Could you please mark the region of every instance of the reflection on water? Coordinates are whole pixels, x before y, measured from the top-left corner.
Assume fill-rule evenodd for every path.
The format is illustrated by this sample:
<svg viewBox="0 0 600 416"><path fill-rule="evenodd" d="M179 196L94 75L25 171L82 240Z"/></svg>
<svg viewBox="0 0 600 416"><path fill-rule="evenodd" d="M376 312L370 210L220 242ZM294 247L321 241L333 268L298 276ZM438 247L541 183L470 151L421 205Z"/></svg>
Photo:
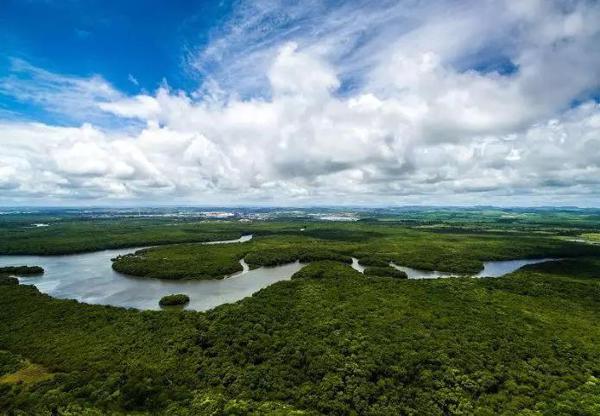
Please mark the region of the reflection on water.
<svg viewBox="0 0 600 416"><path fill-rule="evenodd" d="M472 277L499 277L513 272L526 265L539 263L549 261L558 260L553 258L546 258L542 259L527 259L500 261L492 261L484 262L484 269ZM456 273L422 270L398 265L393 262L389 264L396 269L406 272L409 279L431 279L457 276Z"/></svg>
<svg viewBox="0 0 600 416"><path fill-rule="evenodd" d="M111 258L133 252L134 248L69 255L51 256L5 255L0 257L0 266L38 265L44 268L45 274L41 276L18 278L24 284L33 284L42 292L57 298L75 299L85 303L110 305L143 309L160 309L158 302L161 297L174 293L185 293L191 298L186 308L196 310L207 310L222 304L238 301L278 281L287 280L304 266L298 262L274 267L263 267L251 270L244 260L240 260L243 270L222 280L162 280L127 276L114 271L111 266ZM474 277L497 277L514 271L525 265L557 259L524 259L522 260L494 261L484 262L484 270ZM406 272L410 279L421 279L449 277L454 274L444 272L419 270L390 263L392 267ZM209 244L240 243L251 240L251 235L239 239L215 242ZM352 267L363 274L364 270L356 258L352 258Z"/></svg>
<svg viewBox="0 0 600 416"><path fill-rule="evenodd" d="M419 269L414 269L409 267L403 266L398 265L392 262L391 261L390 266L398 270L402 271L406 273L409 279L432 279L455 276L455 274L444 272L423 270Z"/></svg>
<svg viewBox="0 0 600 416"><path fill-rule="evenodd" d="M281 280L289 280L294 273L304 266L298 262L275 267L266 267L250 270L247 264L241 259L243 270L225 279L217 280L173 280L175 281L142 278L120 274L112 269L111 258L133 252L135 248L58 256L48 256L8 255L0 256L0 267L22 265L38 265L44 268L45 274L41 276L19 278L21 283L34 285L42 292L57 298L75 299L85 303L110 305L143 309L160 309L158 302L161 297L174 293L185 293L191 298L186 308L196 310L207 310L222 304L234 302L251 295L261 289ZM248 241L252 236L243 236L244 240L226 241L231 242Z"/></svg>
<svg viewBox="0 0 600 416"><path fill-rule="evenodd" d="M484 269L474 277L499 277L517 270L522 267L526 265L558 260L559 259L553 258L545 258L543 259L526 259L516 260L498 261L484 262Z"/></svg>

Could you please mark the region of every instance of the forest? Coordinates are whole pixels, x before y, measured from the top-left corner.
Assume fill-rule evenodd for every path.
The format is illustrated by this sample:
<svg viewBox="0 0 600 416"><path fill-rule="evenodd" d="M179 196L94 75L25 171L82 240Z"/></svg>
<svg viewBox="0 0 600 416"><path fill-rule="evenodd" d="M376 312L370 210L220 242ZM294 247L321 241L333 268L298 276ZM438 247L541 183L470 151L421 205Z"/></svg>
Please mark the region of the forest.
<svg viewBox="0 0 600 416"><path fill-rule="evenodd" d="M72 252L113 244L155 246L164 228L169 243L114 260L115 268L150 278L222 279L243 258L253 267L299 260L309 263L287 281L278 282L240 301L202 312L177 309L147 311L89 304L50 297L0 271L0 392L0 411L8 415L472 415L598 415L600 407L600 246L569 240L591 230L566 223L562 230L537 224L535 234L530 230L448 229L413 226L374 220L345 223L287 219L257 222L186 222L170 227L167 221L118 220L127 225L113 226L92 221L80 231L69 219L57 224L58 231L19 230L12 218L1 233L20 236L2 240L2 252L37 252L54 239L68 238L62 249ZM551 256L562 260L530 265L502 278L457 278L414 280L395 274L386 262L438 270L479 271L483 260ZM237 244L203 245L198 242L237 237L253 233L252 241ZM352 256L368 267L363 275L348 265ZM138 235L123 242L114 238L121 229Z"/></svg>
<svg viewBox="0 0 600 416"><path fill-rule="evenodd" d="M306 263L322 260L332 260L351 264L351 257L357 257L361 265L384 268L391 262L425 270L435 270L465 274L479 272L483 267L483 261L528 258L583 256L598 253L599 246L585 245L547 235L514 234L509 237L500 233L483 232L475 233L439 233L384 224L358 224L334 225L319 223L309 225L302 231L290 229L290 222L275 223L281 231L259 226L247 228L246 233L252 232L255 237L247 243L222 245L184 244L168 245L145 249L114 259L113 268L117 271L130 275L168 279L211 279L222 278L243 269L238 260L243 258L251 267L272 266L297 261Z"/></svg>

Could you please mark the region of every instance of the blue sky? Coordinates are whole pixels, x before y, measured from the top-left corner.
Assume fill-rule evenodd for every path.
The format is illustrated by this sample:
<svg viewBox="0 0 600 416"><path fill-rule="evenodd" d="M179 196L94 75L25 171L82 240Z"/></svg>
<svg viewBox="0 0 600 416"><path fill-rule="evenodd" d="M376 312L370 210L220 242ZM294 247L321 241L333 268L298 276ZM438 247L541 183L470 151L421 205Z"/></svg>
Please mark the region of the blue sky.
<svg viewBox="0 0 600 416"><path fill-rule="evenodd" d="M600 5L593 1L488 0L378 1L318 1L241 0L229 2L187 1L4 1L0 9L0 204L211 204L425 204L571 205L598 206L600 194L600 113L598 101L600 86Z"/></svg>
<svg viewBox="0 0 600 416"><path fill-rule="evenodd" d="M6 57L17 57L53 72L78 75L100 74L115 87L132 95L143 89L150 91L156 89L165 77L175 88L190 88L197 81L181 70L187 49L197 47L210 36L210 32L230 11L231 6L226 2L169 0L168 7L164 1L8 1L3 2L1 16L4 74L7 66ZM130 74L137 80L139 85L131 82Z"/></svg>
<svg viewBox="0 0 600 416"><path fill-rule="evenodd" d="M231 12L231 5L226 2L171 0L166 8L164 1L22 1L6 0L0 11L0 42L3 46L0 67L0 74L6 76L11 74L11 64L14 59L22 59L30 64L55 73L86 77L99 74L116 88L128 94L136 94L142 91L153 91L166 79L172 87L180 89L194 89L198 84L202 75L186 70L186 55L209 40L211 32ZM57 118L47 118L40 109L5 95L0 98L1 108L17 111L25 117L57 122Z"/></svg>

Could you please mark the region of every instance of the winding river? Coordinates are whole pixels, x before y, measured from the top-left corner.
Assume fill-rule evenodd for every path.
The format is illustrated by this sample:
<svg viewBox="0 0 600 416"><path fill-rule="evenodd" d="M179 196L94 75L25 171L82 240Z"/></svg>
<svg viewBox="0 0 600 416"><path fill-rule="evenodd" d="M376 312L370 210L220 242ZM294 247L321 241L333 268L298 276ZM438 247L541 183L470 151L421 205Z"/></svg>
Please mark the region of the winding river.
<svg viewBox="0 0 600 416"><path fill-rule="evenodd" d="M201 311L207 310L223 304L238 301L276 282L288 279L305 265L297 262L274 267L263 267L251 270L243 259L239 261L244 270L220 280L163 280L143 278L121 274L112 269L111 258L133 252L141 248L128 248L126 249L108 250L79 254L52 256L20 255L0 255L0 266L38 265L45 269L44 275L32 277L18 277L21 283L34 285L42 292L57 298L72 299L87 303L109 305L147 310L159 310L158 300L163 296L174 293L186 293L191 299L186 308ZM485 276L496 277L512 272L525 265L555 259L528 259L524 260L492 261L484 263L484 270L477 277ZM411 279L450 277L452 273L418 270L390 263L392 267L405 271ZM224 244L243 243L252 239L252 235L244 235L240 239L209 242L201 244ZM362 273L365 268L353 257L352 267Z"/></svg>
<svg viewBox="0 0 600 416"><path fill-rule="evenodd" d="M484 262L484 268L481 272L471 277L499 277L513 272L526 265L558 260L555 258L542 258L540 259L525 259L498 261L490 261ZM401 266L391 262L389 266L406 273L409 279L432 279L454 277L459 276L455 273L424 270ZM351 267L363 274L365 267L359 264L358 259L353 257Z"/></svg>
<svg viewBox="0 0 600 416"><path fill-rule="evenodd" d="M54 256L10 255L0 255L0 267L23 265L39 265L45 269L44 275L31 277L19 277L20 282L24 284L33 284L42 292L57 298L75 299L82 302L135 308L145 310L160 310L158 302L161 297L173 293L186 293L190 298L190 302L185 308L200 311L211 309L222 304L234 302L249 296L261 289L281 280L289 280L294 273L304 266L298 262L272 267L262 267L251 271L245 262L241 259L243 270L222 280L160 280L124 275L113 270L111 258L133 252L141 248L126 248L128 249L108 250L79 254ZM253 237L248 235L236 240L229 240L206 243L212 244L244 243Z"/></svg>

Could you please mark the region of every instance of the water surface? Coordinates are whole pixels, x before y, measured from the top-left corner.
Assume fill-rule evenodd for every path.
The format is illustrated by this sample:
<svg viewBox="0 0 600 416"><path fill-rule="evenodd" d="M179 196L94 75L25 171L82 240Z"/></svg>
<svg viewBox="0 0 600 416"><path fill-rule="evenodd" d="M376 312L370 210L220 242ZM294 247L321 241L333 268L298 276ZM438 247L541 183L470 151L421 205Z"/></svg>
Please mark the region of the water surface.
<svg viewBox="0 0 600 416"><path fill-rule="evenodd" d="M524 259L500 261L490 261L484 262L484 269L471 277L499 277L513 272L526 265L556 260L555 258L544 258L542 259ZM390 262L390 266L406 273L409 279L431 279L453 277L461 276L457 274L449 272L433 271L418 269L403 266ZM360 273L364 273L365 267L360 264L358 258L352 257L352 262L351 267Z"/></svg>
<svg viewBox="0 0 600 416"><path fill-rule="evenodd" d="M53 256L15 255L0 255L0 267L27 265L44 267L45 273L41 276L18 277L21 283L34 285L42 292L57 298L66 298L92 304L100 304L143 309L160 309L158 302L165 295L176 293L184 293L190 297L190 302L185 308L203 311L223 304L238 301L276 282L290 279L293 274L301 269L304 265L296 262L274 267L263 267L251 270L244 260L240 260L243 270L222 280L161 280L124 275L112 270L111 258L133 252L140 248L130 248L78 254ZM522 260L492 261L484 262L484 270L473 277L498 277L512 272L527 264L533 264L556 259L520 259ZM390 263L392 267L406 272L410 279L421 279L450 277L456 274L444 272L419 270ZM202 244L219 244L242 243L250 240L253 236L249 235L239 239L214 242ZM352 258L352 267L363 274L364 268L356 258Z"/></svg>
<svg viewBox="0 0 600 416"><path fill-rule="evenodd" d="M545 258L541 259L523 259L499 261L490 261L484 262L484 269L480 272L471 276L476 278L487 277L499 277L513 272L526 265L539 263L556 260L555 258ZM453 277L459 276L457 273L422 270L398 265L393 262L389 265L398 270L404 271L410 279L429 279Z"/></svg>
<svg viewBox="0 0 600 416"><path fill-rule="evenodd" d="M186 308L196 310L207 310L222 304L238 301L278 281L290 279L292 275L304 266L298 262L275 267L266 267L250 270L247 264L241 259L243 270L227 278L219 280L162 280L124 275L112 270L111 258L130 253L140 248L109 250L79 254L54 256L10 255L0 256L0 266L38 265L44 268L45 274L40 276L18 277L21 284L33 284L42 292L57 298L66 298L92 304L101 304L142 309L160 309L158 302L162 296L174 293L185 293L191 298ZM249 241L252 236L244 236L240 239L223 241L219 243L231 243Z"/></svg>
<svg viewBox="0 0 600 416"><path fill-rule="evenodd" d="M361 273L364 273L365 267L361 265L360 264L357 258L353 257L352 258L351 257L352 261L351 267L357 271Z"/></svg>
<svg viewBox="0 0 600 416"><path fill-rule="evenodd" d="M212 241L200 243L198 244L209 245L222 244L241 243L249 241L253 238L253 234L248 234L250 235L244 235L237 239L229 240Z"/></svg>

